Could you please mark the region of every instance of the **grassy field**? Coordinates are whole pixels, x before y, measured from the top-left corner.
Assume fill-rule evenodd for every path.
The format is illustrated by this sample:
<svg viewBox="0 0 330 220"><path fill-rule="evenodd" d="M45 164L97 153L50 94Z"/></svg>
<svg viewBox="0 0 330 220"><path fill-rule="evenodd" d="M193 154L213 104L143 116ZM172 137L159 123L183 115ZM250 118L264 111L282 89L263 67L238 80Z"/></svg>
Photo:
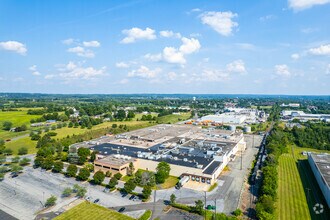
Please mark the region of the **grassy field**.
<svg viewBox="0 0 330 220"><path fill-rule="evenodd" d="M175 176L169 176L162 185L161 183L160 185L161 189L166 189L174 187L178 182L179 180L179 178Z"/></svg>
<svg viewBox="0 0 330 220"><path fill-rule="evenodd" d="M191 116L191 113L181 113L181 115L172 115L174 114L163 116L158 118L157 121L160 123L169 123L173 124L179 122L178 118L179 119L186 120Z"/></svg>
<svg viewBox="0 0 330 220"><path fill-rule="evenodd" d="M328 208L323 214L316 215L312 207L317 203L326 204L307 160L307 156L302 155L301 152L306 151L319 152L323 152L325 151L316 150L309 148L301 148L294 146L290 146L290 150L289 153L284 154L280 157L278 170L279 174L279 183L277 208L277 216L279 220L286 219L328 219L325 217L330 215Z"/></svg>
<svg viewBox="0 0 330 220"><path fill-rule="evenodd" d="M33 154L37 152L36 143L37 143L36 141L32 141L29 136L28 136L21 138L14 141L7 142L6 145L5 143L6 148L12 149L14 155L17 155L17 152L19 148L24 147L28 148L28 154Z"/></svg>
<svg viewBox="0 0 330 220"><path fill-rule="evenodd" d="M131 121L123 121L105 122L99 125L93 126L91 130L95 130L110 127L114 124L121 125L125 125L129 126L130 130L133 130L148 127L156 124L155 122L149 123L149 121L136 121L142 117L142 114L137 114L135 118ZM38 150L34 147L36 146L36 142L29 139L29 137L24 137L6 143L6 147L7 147L13 150L14 154L16 154L18 149L23 146L28 148L30 153L34 153ZM65 137L68 135L73 135L73 134L77 135L82 134L89 131L88 129L74 128L62 127L64 128L53 130L58 134L53 138L60 139ZM181 115L169 115L158 118L159 123L174 123L178 122L178 118L184 119L184 120L190 117L190 113L185 113ZM21 136L25 134L29 134L30 131L20 132L19 133L0 130L0 139L11 139L15 137ZM30 116L25 113L28 110L23 110L25 111L21 111L13 112L16 114L12 114L12 118L19 117L23 117L25 114L25 118L26 119L22 120L29 124ZM0 112L0 114L8 112ZM13 113L12 111L8 113ZM35 117L40 117L39 115ZM1 121L1 115L0 118Z"/></svg>
<svg viewBox="0 0 330 220"><path fill-rule="evenodd" d="M13 123L13 127L20 126L24 124L26 124L29 128L30 122L30 120L33 119L40 117L39 115L29 115L27 114L27 110L24 110L20 111L12 111L4 112L0 111L0 119L1 129L2 127L2 123L5 121L9 121Z"/></svg>
<svg viewBox="0 0 330 220"><path fill-rule="evenodd" d="M99 219L106 220L132 220L134 219L130 217L117 212L98 205L92 203L84 202L80 204L67 211L55 218L53 219L56 220L68 220L66 219L75 220L101 220Z"/></svg>
<svg viewBox="0 0 330 220"><path fill-rule="evenodd" d="M303 186L296 163L296 162L291 154L283 154L279 160L279 170L278 168L279 176L278 203L278 219L282 220L297 219L311 219L310 214L308 208L307 202Z"/></svg>

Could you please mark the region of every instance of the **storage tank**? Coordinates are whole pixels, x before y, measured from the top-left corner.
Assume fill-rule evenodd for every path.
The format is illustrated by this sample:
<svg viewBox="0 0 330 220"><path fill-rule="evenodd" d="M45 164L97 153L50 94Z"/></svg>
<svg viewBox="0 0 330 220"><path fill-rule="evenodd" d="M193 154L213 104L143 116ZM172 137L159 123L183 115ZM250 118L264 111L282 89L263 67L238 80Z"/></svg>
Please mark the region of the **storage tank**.
<svg viewBox="0 0 330 220"><path fill-rule="evenodd" d="M244 132L249 133L251 132L251 127L249 126L245 126L243 130Z"/></svg>
<svg viewBox="0 0 330 220"><path fill-rule="evenodd" d="M230 125L229 128L230 131L235 131L236 130L236 126L234 125Z"/></svg>

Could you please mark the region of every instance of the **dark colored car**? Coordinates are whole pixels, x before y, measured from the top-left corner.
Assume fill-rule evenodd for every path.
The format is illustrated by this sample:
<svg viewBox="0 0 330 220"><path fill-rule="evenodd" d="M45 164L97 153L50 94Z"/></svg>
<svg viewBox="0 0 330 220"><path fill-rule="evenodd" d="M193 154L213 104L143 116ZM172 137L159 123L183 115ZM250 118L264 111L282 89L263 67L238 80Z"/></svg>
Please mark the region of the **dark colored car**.
<svg viewBox="0 0 330 220"><path fill-rule="evenodd" d="M121 207L123 208L120 208L118 212L123 212L125 209L125 207Z"/></svg>
<svg viewBox="0 0 330 220"><path fill-rule="evenodd" d="M100 200L101 199L98 199L94 200L94 203L98 203Z"/></svg>
<svg viewBox="0 0 330 220"><path fill-rule="evenodd" d="M129 200L132 200L136 197L133 195L131 196L130 196Z"/></svg>

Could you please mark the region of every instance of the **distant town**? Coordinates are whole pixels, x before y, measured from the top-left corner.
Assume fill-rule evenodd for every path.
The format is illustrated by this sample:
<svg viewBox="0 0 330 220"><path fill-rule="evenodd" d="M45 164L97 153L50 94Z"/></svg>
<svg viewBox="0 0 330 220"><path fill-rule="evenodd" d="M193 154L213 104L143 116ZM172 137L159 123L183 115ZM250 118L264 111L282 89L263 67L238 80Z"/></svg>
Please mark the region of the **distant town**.
<svg viewBox="0 0 330 220"><path fill-rule="evenodd" d="M70 95L6 94L1 94L0 109L0 151L0 179L0 219L71 219L81 215L93 219L95 212L115 219L267 219L279 212L284 212L288 205L287 199L289 194L300 203L289 208L304 211L311 218L329 216L330 199L330 144L329 135L330 106L329 97L282 97L209 97L201 95L168 96L164 95L144 95L137 99L133 95L111 96L93 96L92 102L89 94L76 97Z"/></svg>

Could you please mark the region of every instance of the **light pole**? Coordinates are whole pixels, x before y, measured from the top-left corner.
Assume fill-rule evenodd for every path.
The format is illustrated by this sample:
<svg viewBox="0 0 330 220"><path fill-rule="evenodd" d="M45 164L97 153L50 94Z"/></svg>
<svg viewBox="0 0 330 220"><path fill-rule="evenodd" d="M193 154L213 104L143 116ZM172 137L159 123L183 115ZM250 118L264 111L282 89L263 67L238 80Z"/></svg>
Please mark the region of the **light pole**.
<svg viewBox="0 0 330 220"><path fill-rule="evenodd" d="M44 193L46 192L43 192L43 204L45 207L44 197Z"/></svg>

